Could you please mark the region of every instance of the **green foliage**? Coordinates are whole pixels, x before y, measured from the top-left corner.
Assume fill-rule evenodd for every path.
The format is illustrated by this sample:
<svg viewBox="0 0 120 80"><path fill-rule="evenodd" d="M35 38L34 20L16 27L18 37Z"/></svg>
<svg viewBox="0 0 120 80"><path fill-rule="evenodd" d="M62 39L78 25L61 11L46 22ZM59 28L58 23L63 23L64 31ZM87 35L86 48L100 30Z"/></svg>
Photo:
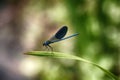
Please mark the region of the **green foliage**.
<svg viewBox="0 0 120 80"><path fill-rule="evenodd" d="M53 52L41 51L33 51L25 53L27 55L31 55L35 56L44 57L56 58L60 58L71 59L81 61L85 63L88 63L97 67L103 71L110 77L114 80L118 80L118 78L113 74L107 70L103 68L95 63L87 60L80 57L68 54L64 53L57 52Z"/></svg>
<svg viewBox="0 0 120 80"><path fill-rule="evenodd" d="M33 4L40 10L38 14L43 13L41 14L45 14L45 18L44 15L41 21L42 25L46 25L47 26L42 26L44 29L43 34L49 34L52 32L51 24L64 25L68 25L70 31L80 33L80 35L76 37L74 41L69 43L74 44L71 46L68 45L70 44L65 44L66 49L62 47L60 48L57 46L60 44L57 44L54 50L60 50L58 51L67 50L65 51L69 53L69 49L66 47L70 47L70 48L74 53L74 55L80 56L89 59L94 62L101 65L102 66L113 73L114 75L118 76L120 75L119 66L119 61L118 63L120 50L119 51L120 43L120 36L119 38L120 30L120 9L119 4L120 6L120 0L62 0L58 1L54 0L46 1L48 0L42 0L40 1L36 0L31 2L31 6ZM59 73L65 74L63 80L93 80L94 76L96 78L97 76L97 80L109 80L105 73L101 73L92 66L92 67L88 65L84 65L83 63L79 63L75 61L76 62L70 63L73 65L68 65L66 68L62 61L61 64L57 64L57 65L62 68L58 71L55 72L61 74ZM37 41L40 42L41 47L39 46L38 45L37 50L39 47L41 51L42 49L42 41L46 40L49 36L44 35L46 36L42 36L40 40ZM48 74L47 73L43 76L46 78ZM53 67L57 66L56 65L54 63L52 66ZM56 75L57 79L61 77ZM44 55L48 56L51 54L45 54ZM60 62L57 59L56 62ZM54 27L57 25L52 25ZM91 64L95 65L96 64L90 63ZM48 79L43 79L46 80L50 80ZM52 56L49 57L53 57L53 54ZM52 62L51 60L50 65ZM48 31L51 30L51 32ZM63 72L60 71L64 70L63 71ZM45 19L46 21L43 20ZM88 71L90 70L91 72ZM73 76L72 78L70 77Z"/></svg>

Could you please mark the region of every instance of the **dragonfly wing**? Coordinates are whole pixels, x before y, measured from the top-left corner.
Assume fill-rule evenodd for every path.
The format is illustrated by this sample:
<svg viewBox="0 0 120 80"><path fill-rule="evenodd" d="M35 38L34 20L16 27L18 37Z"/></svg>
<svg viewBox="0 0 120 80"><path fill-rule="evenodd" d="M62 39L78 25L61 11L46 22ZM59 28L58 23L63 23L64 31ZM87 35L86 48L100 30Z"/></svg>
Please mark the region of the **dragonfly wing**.
<svg viewBox="0 0 120 80"><path fill-rule="evenodd" d="M55 35L48 40L51 42L55 42L53 41L60 40L56 38Z"/></svg>
<svg viewBox="0 0 120 80"><path fill-rule="evenodd" d="M68 29L67 26L64 26L58 30L54 36L49 39L49 41L53 42L56 41L57 41L63 38L66 34Z"/></svg>
<svg viewBox="0 0 120 80"><path fill-rule="evenodd" d="M59 29L55 35L56 38L59 39L63 38L66 34L68 29L67 26L64 26L60 29Z"/></svg>

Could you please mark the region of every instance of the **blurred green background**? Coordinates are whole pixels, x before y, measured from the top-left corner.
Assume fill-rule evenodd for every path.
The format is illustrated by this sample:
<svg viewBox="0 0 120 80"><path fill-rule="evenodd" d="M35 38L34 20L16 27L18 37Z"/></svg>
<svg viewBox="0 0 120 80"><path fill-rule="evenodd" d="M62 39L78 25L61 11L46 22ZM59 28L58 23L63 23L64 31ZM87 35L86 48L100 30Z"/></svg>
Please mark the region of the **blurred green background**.
<svg viewBox="0 0 120 80"><path fill-rule="evenodd" d="M116 76L120 77L120 0L0 0L0 80L111 80L106 74L99 69L91 65L85 63L72 60L62 59L57 59L45 58L29 56L22 54L27 51L38 50L48 50L42 46L43 42L51 37L61 26L66 25L68 26L69 30L66 36L75 33L80 33L80 35L76 37L50 45L54 48L54 51L58 51L79 56L85 59L89 60L98 64L104 68L112 72Z"/></svg>

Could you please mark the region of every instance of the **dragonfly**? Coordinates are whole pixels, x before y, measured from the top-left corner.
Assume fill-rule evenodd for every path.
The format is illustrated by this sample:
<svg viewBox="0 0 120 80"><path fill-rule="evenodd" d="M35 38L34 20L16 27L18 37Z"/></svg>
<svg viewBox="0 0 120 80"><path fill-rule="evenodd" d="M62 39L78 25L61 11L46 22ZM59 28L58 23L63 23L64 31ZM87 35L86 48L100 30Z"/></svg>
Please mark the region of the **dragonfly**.
<svg viewBox="0 0 120 80"><path fill-rule="evenodd" d="M61 41L67 39L71 38L75 36L79 35L79 33L76 33L66 37L64 37L66 34L68 30L68 27L67 26L63 26L56 32L57 33L48 40L43 43L43 46L47 47L49 49L50 48L53 52L53 49L50 45L50 44Z"/></svg>

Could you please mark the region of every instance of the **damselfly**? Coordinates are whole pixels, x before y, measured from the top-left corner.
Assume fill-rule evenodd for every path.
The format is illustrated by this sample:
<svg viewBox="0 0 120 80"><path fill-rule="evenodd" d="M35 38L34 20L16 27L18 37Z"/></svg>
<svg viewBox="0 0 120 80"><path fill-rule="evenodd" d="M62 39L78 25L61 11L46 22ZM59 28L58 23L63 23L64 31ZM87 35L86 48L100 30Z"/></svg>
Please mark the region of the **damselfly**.
<svg viewBox="0 0 120 80"><path fill-rule="evenodd" d="M53 49L50 45L50 44L64 40L78 35L78 33L73 34L67 37L64 37L66 34L68 30L68 27L66 26L64 26L58 30L55 35L48 40L43 43L43 47L44 46L51 49L53 52Z"/></svg>

